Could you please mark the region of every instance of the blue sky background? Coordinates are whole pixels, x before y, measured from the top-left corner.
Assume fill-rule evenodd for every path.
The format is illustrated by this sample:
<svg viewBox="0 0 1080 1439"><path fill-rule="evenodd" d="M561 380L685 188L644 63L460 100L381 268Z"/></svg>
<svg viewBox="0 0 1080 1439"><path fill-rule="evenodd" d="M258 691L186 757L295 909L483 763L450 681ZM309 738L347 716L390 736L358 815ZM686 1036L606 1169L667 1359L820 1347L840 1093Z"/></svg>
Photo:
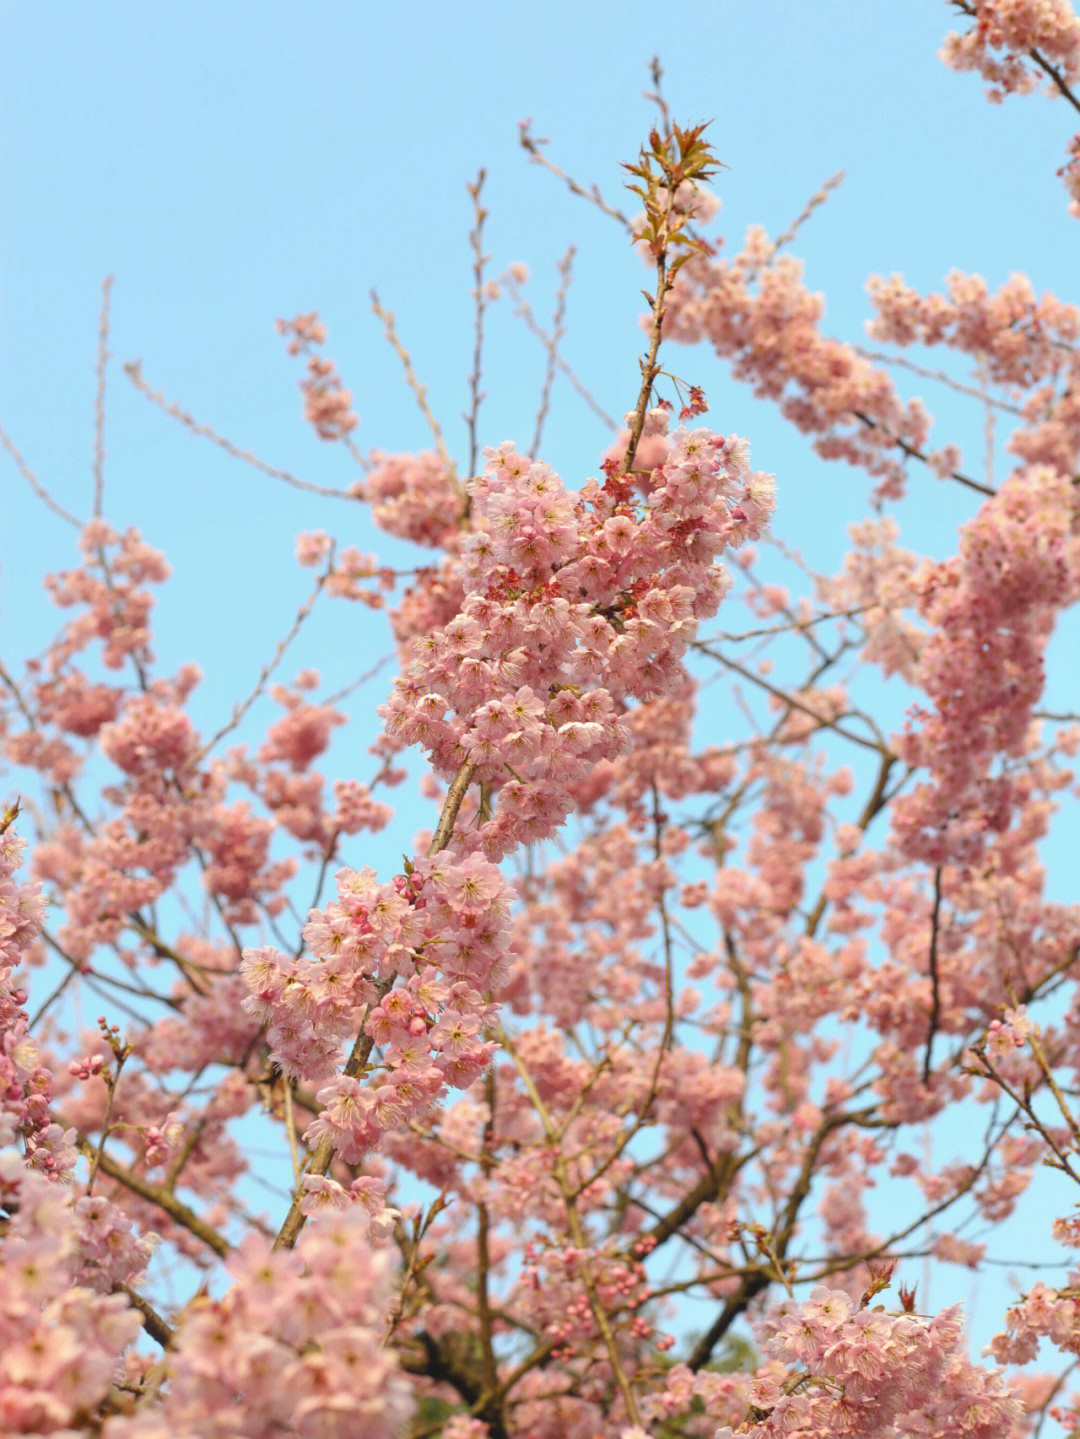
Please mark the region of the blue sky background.
<svg viewBox="0 0 1080 1439"><path fill-rule="evenodd" d="M955 17L943 0L734 0L555 4L331 3L2 4L4 43L0 61L0 422L53 497L81 517L91 509L95 341L102 279L114 274L105 515L165 550L176 569L155 618L163 669L197 657L206 674L191 711L209 733L248 690L311 586L291 558L297 530L321 528L404 565L416 554L375 534L360 509L295 493L185 433L134 391L119 365L139 358L150 384L243 448L316 483L344 487L357 473L342 448L321 443L300 419L299 368L274 332L274 318L317 308L361 419L355 442L396 452L429 446L427 431L367 303L372 284L392 311L453 452L462 460L472 336L469 180L485 165L491 274L520 259L533 271L527 296L546 324L560 255L578 245L563 352L603 405L620 416L635 400L643 271L618 228L530 163L518 144L518 122L530 115L553 160L627 209L618 162L634 158L656 113L642 98L651 56L660 54L673 115L686 123L712 117L724 208L718 227L735 249L748 222L781 232L828 176L843 168L847 179L796 240L810 286L828 295L827 331L857 341L868 314L866 276L900 270L918 289L940 288L951 267L982 273L993 287L1020 269L1042 290L1074 298L1078 227L1055 176L1073 128L1067 108L1039 96L988 106L978 77L953 75L935 56ZM749 436L755 465L778 475L779 529L817 568L835 568L845 549L844 525L865 513L866 479L815 459L804 440L730 378L707 352L672 348L668 362L707 389L715 426ZM57 624L39 586L41 573L74 563L74 533L33 498L11 461L0 455L0 654L17 669ZM490 310L481 443L530 442L545 356L504 302ZM318 610L284 675L314 663L334 690L387 651L384 622L353 606ZM543 454L575 489L596 467L608 434L561 380ZM969 498L921 477L899 512L907 544L931 553L950 553ZM960 442L969 470L981 467L981 414L901 378L943 421L933 443ZM948 1269L934 1300L969 1297L967 1275ZM385 675L356 698L357 714L370 716L389 684ZM367 779L371 761L352 750L341 766ZM1002 1304L982 1280L981 1300L995 1321ZM1061 849L1061 899L1076 870ZM1067 688L1050 696L1056 708L1076 706ZM431 818L418 808L406 814L406 829Z"/></svg>

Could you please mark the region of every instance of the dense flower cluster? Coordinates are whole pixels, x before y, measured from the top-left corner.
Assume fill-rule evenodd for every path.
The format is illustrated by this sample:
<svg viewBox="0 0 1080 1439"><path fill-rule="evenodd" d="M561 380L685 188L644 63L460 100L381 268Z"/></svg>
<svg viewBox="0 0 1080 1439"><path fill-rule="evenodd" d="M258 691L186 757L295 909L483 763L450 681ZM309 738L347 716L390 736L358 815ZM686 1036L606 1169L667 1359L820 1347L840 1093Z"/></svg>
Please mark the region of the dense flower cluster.
<svg viewBox="0 0 1080 1439"><path fill-rule="evenodd" d="M437 454L430 452L417 455L387 455L377 452L369 456L369 470L366 478L351 485L350 493L371 503L374 519L386 532L417 543L437 547L449 546L465 515L465 495L454 474Z"/></svg>
<svg viewBox="0 0 1080 1439"><path fill-rule="evenodd" d="M572 498L548 466L523 459L509 444L488 452L486 472L469 485L471 531L460 548L461 606L452 621L412 644L413 659L385 709L388 732L397 743L422 743L435 770L451 780L465 763L498 794L497 814L454 843L467 857L419 859L391 885L379 885L371 870L338 873L338 902L312 914L304 935L311 958L287 958L272 948L246 951L243 971L275 1061L292 1077L318 1085L319 1117L306 1134L310 1144L326 1138L351 1163L377 1145L385 1131L423 1114L448 1084L466 1088L493 1052L481 1035L493 1008L486 999L505 970L506 887L490 860L551 834L574 805L573 784L626 749L630 739L621 719L628 698L653 699L682 680L680 662L700 618L714 613L727 581L714 562L719 552L760 535L772 508L771 482L747 468L745 445L699 430L674 434L665 461L645 480L645 503L637 504L616 472ZM337 1073L343 1043L361 1028L382 1053L385 1070L377 1079ZM290 733L311 734L304 757L323 746L331 715L293 708ZM285 731L281 722L261 758L277 759Z"/></svg>
<svg viewBox="0 0 1080 1439"><path fill-rule="evenodd" d="M947 1310L930 1320L904 1313L890 1315L878 1308L856 1307L846 1293L819 1286L801 1306L780 1306L763 1319L759 1332L771 1362L739 1385L749 1409L742 1423L719 1427L714 1439L732 1439L735 1433L758 1439L795 1432L808 1436L882 1436L893 1433L967 1434L979 1439L1010 1435L1023 1415L1020 1404L999 1376L971 1365L962 1351L962 1325L957 1309Z"/></svg>
<svg viewBox="0 0 1080 1439"><path fill-rule="evenodd" d="M974 70L991 83L987 96L998 103L1009 93L1026 94L1048 80L1034 61L1033 51L1058 68L1064 83L1071 85L1080 80L1080 21L1067 0L974 0L963 6L976 22L964 35L950 31L941 50L941 60L957 71ZM1049 94L1057 91L1049 84Z"/></svg>
<svg viewBox="0 0 1080 1439"><path fill-rule="evenodd" d="M162 1400L149 1415L133 1405L133 1414L109 1420L102 1439L230 1439L239 1434L265 1439L285 1434L301 1439L393 1439L411 1409L407 1387L383 1341L389 1282L388 1254L368 1251L356 1211L326 1217L313 1231L303 1254L270 1252L265 1241L253 1236L228 1261L232 1284L223 1299L197 1298L182 1312L166 1362Z"/></svg>
<svg viewBox="0 0 1080 1439"><path fill-rule="evenodd" d="M43 1060L37 1044L28 1031L27 992L12 976L39 932L44 911L44 898L37 884L19 883L15 878L26 843L14 831L15 811L9 811L0 822L0 1155L18 1140L23 1144L28 1164L53 1179L67 1176L76 1158L67 1132L53 1120L50 1105L53 1081L51 1069Z"/></svg>
<svg viewBox="0 0 1080 1439"><path fill-rule="evenodd" d="M470 484L473 527L462 546L457 569L464 595L455 618L412 644L412 660L383 711L389 734L401 743L421 743L436 770L449 780L468 759L478 779L499 790L498 814L478 827L475 841L492 860L555 831L572 805L570 786L602 762L614 760L629 742L622 716L627 699L655 699L683 682L682 660L700 619L714 614L729 581L714 561L726 549L760 535L773 506L771 481L748 470L744 444L701 430L674 434L667 458L647 479L644 504L633 503L631 485L613 472L602 485L592 480L574 497L547 465L522 458L509 444L487 452L486 472Z"/></svg>
<svg viewBox="0 0 1080 1439"><path fill-rule="evenodd" d="M819 328L825 301L802 284L802 264L793 257L778 254L762 228L750 227L741 251L731 260L705 255L692 255L679 276L665 315L664 334L686 343L707 339L721 357L731 358L734 376L751 384L759 396L777 401L783 414L814 440L814 448L822 457L858 466L879 480L878 495L896 497L903 492L904 471L894 451L899 443L919 449L928 435L928 416L919 401L902 402L889 376L845 344L822 335Z"/></svg>
<svg viewBox="0 0 1080 1439"><path fill-rule="evenodd" d="M354 1162L379 1142L384 1132L424 1113L448 1084L465 1089L487 1064L493 1049L481 1033L492 1007L482 997L497 984L503 969L507 912L504 881L495 867L474 853L455 865L443 855L417 861L410 875L380 886L372 870L338 872L338 901L312 913L303 932L310 957L289 959L270 947L245 951L242 973L250 992L244 1006L263 1020L274 1060L291 1076L318 1085L319 1114L307 1137L313 1143L327 1136L347 1162ZM339 1073L343 1041L361 1030L381 1049L383 1073L363 1079Z"/></svg>
<svg viewBox="0 0 1080 1439"><path fill-rule="evenodd" d="M0 1232L0 1261L5 1279L0 1293L0 1428L6 1434L40 1434L82 1432L85 1419L102 1404L123 1373L123 1353L141 1331L140 1316L123 1294L109 1293L109 1286L87 1283L88 1230L100 1233L104 1255L106 1241L100 1204L97 1223L89 1223L85 1211L76 1220L63 1186L51 1184L24 1167L14 1151L5 1147L0 1153L0 1197L10 1216ZM147 1245L143 1241L141 1262L127 1266L124 1278L137 1283L145 1268Z"/></svg>

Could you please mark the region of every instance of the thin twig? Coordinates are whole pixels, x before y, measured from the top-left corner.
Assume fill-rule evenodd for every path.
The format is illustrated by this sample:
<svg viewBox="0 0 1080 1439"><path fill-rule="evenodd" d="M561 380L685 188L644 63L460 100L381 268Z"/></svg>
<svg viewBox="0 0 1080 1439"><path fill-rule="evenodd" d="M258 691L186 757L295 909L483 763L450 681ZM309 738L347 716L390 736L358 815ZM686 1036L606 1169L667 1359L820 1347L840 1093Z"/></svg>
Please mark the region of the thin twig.
<svg viewBox="0 0 1080 1439"><path fill-rule="evenodd" d="M102 301L100 314L96 371L96 378L93 476L94 480L93 506L92 513L95 518L101 517L103 504L105 447L104 442L106 379L107 363L110 356L107 348L111 295L113 276L107 276L102 285Z"/></svg>
<svg viewBox="0 0 1080 1439"><path fill-rule="evenodd" d="M547 363L536 420L532 444L529 453L534 459L539 455L543 431L549 409L552 389L559 362L558 345L564 333L564 323L567 297L571 278L575 247L571 245L558 266L561 281L556 292L550 343L547 347Z"/></svg>
<svg viewBox="0 0 1080 1439"><path fill-rule="evenodd" d="M82 530L83 522L75 517L56 501L52 497L32 472L24 459L6 432L0 427L0 442L11 457L23 478L31 488L37 498L62 519L78 530Z"/></svg>
<svg viewBox="0 0 1080 1439"><path fill-rule="evenodd" d="M880 744L857 735L826 717L792 695L771 684L768 680L728 657L700 642L694 642L691 647L716 660L748 681L763 689L791 708L801 711L816 721L818 726L832 730L849 741L880 755L883 751Z"/></svg>
<svg viewBox="0 0 1080 1439"><path fill-rule="evenodd" d="M737 633L722 632L706 637L705 643L736 643L786 633L799 633L812 627L828 621L854 617L867 612L876 606L866 605L845 610L832 611L805 619L797 617L784 624L754 629Z"/></svg>
<svg viewBox="0 0 1080 1439"><path fill-rule="evenodd" d="M79 973L81 966L73 961L69 961L69 968L48 996L43 1000L34 1014L27 1024L27 1030L30 1034L35 1032L42 1019L52 1005L60 999L67 988Z"/></svg>
<svg viewBox="0 0 1080 1439"><path fill-rule="evenodd" d="M558 354L555 358L555 365L594 414L614 433L619 427L614 418L608 414L581 381L564 358ZM515 314L525 321L526 327L540 340L548 354L552 353L553 339L537 322L531 308L510 276L504 276L502 280L515 302Z"/></svg>
<svg viewBox="0 0 1080 1439"><path fill-rule="evenodd" d="M474 225L468 236L473 255L474 344L473 359L469 382L470 403L466 418L468 437L468 462L467 473L470 477L475 473L478 450L478 426L480 406L485 397L481 390L483 343L483 323L487 301L484 290L484 267L489 257L484 255L482 246L483 228L488 213L479 202L486 175L485 170L481 168L474 183L467 186L474 210Z"/></svg>
<svg viewBox="0 0 1080 1439"><path fill-rule="evenodd" d="M107 1098L105 1110L101 1123L101 1136L98 1144L89 1156L89 1170L86 1189L88 1195L92 1192L100 1163L109 1134L117 1087L124 1062L131 1052L130 1046L124 1046L116 1052L116 1067L114 1072L107 1068L102 1076L107 1086Z"/></svg>
<svg viewBox="0 0 1080 1439"><path fill-rule="evenodd" d="M643 98L655 104L660 112L663 131L667 138L671 139L672 129L670 110L668 104L662 93L662 81L664 72L659 56L653 56L650 62L649 71L653 87L652 91L643 91Z"/></svg>
<svg viewBox="0 0 1080 1439"><path fill-rule="evenodd" d="M165 1178L164 1188L173 1193L188 1162L204 1134L209 1121L205 1114L196 1122L186 1127L183 1136L183 1141L171 1162Z"/></svg>
<svg viewBox="0 0 1080 1439"><path fill-rule="evenodd" d="M794 238L801 227L827 199L830 193L842 183L846 174L842 169L827 179L818 190L808 200L804 208L772 245L769 256L770 260L780 249Z"/></svg>
<svg viewBox="0 0 1080 1439"><path fill-rule="evenodd" d="M627 216L604 200L598 187L595 183L590 190L586 189L544 155L540 147L548 143L546 139L532 137L530 130L530 119L519 123L519 136L520 144L529 154L533 162L539 164L565 183L572 193L589 201L595 205L605 214L619 223L627 230L631 230L631 223Z"/></svg>
<svg viewBox="0 0 1080 1439"><path fill-rule="evenodd" d="M328 578L333 561L332 551L327 572L319 575L312 591L300 607L288 632L278 643L271 658L263 665L254 687L245 700L234 705L231 718L187 760L185 768L191 770L228 734L234 730L264 691L269 679L275 671L312 610Z"/></svg>
<svg viewBox="0 0 1080 1439"><path fill-rule="evenodd" d="M984 389L964 384L941 370L934 370L920 365L904 356L894 355L872 350L854 343L851 348L860 357L870 362L902 368L922 378L941 383L955 392L991 405L1004 412L1023 418L1024 411L1021 407L993 397Z"/></svg>
<svg viewBox="0 0 1080 1439"><path fill-rule="evenodd" d="M241 449L206 425L197 421L177 404L168 402L161 391L152 390L142 374L140 361L133 361L123 366L125 372L139 391L148 399L194 434L208 439L231 456L242 461L268 476L282 481L297 489L324 497L356 502L357 496L348 490L340 490L318 485L300 478L287 471L271 466L252 453Z"/></svg>
<svg viewBox="0 0 1080 1439"><path fill-rule="evenodd" d="M397 355L404 369L406 381L414 395L435 442L438 454L444 465L452 473L456 473L439 424L427 402L427 386L420 383L413 369L409 352L405 349L396 332L394 314L382 306L376 290L372 289L370 293L371 309L383 325L385 337Z"/></svg>

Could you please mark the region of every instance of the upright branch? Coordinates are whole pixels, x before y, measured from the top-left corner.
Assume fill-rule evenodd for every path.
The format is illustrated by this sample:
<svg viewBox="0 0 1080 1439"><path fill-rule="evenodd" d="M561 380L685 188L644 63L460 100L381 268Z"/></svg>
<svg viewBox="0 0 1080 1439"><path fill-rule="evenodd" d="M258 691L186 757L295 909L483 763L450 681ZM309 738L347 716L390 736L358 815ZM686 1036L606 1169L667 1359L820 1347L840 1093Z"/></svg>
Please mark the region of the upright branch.
<svg viewBox="0 0 1080 1439"><path fill-rule="evenodd" d="M467 187L474 207L474 224L469 236L473 257L474 345L472 365L470 375L470 406L466 417L469 449L467 473L470 477L475 472L478 449L478 426L479 412L484 396L480 388L482 375L483 343L483 322L488 297L485 291L484 268L489 257L483 253L483 228L488 212L479 202L486 175L485 170L481 169L475 182Z"/></svg>
<svg viewBox="0 0 1080 1439"><path fill-rule="evenodd" d="M655 293L643 292L652 317L648 352L640 362L642 378L624 461L624 473L631 473L654 384L659 372L658 358L667 297L682 266L692 253L708 254L707 246L688 231L690 203L698 184L708 180L719 164L709 144L702 139L705 123L684 130L673 123L670 135L662 135L654 128L650 133L648 150L643 146L638 163L623 165L638 181L626 186L643 200L646 215L632 233L635 242L648 248L657 268Z"/></svg>
<svg viewBox="0 0 1080 1439"><path fill-rule="evenodd" d="M103 503L105 450L104 446L105 406L107 362L110 357L107 347L108 342L111 296L113 277L108 275L102 284L102 300L99 325L98 350L96 371L94 458L93 466L94 488L92 514L96 518L101 516Z"/></svg>
<svg viewBox="0 0 1080 1439"><path fill-rule="evenodd" d="M560 362L558 347L565 331L564 323L567 299L576 249L571 245L558 265L560 281L556 294L550 339L547 343L547 363L537 412L533 438L529 453L534 456L539 454L554 381Z"/></svg>
<svg viewBox="0 0 1080 1439"><path fill-rule="evenodd" d="M448 470L453 468L452 460L439 424L427 401L427 386L420 382L413 368L410 353L405 348L397 333L394 313L383 308L376 289L370 291L371 310L383 324L385 337L400 360L404 370L406 382L415 397L422 414L432 434L439 456Z"/></svg>

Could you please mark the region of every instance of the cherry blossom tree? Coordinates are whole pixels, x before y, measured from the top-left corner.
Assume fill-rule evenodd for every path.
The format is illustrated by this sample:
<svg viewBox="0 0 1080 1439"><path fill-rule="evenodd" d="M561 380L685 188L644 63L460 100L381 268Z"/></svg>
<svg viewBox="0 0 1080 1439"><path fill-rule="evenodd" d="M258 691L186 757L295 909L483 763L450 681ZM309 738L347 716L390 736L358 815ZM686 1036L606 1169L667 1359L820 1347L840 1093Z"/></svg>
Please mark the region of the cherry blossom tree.
<svg viewBox="0 0 1080 1439"><path fill-rule="evenodd" d="M1080 597L1080 310L1014 277L998 291L955 271L944 294L920 295L898 276L870 281L876 354L829 335L789 247L826 189L781 237L754 228L726 250L716 227L719 164L703 126L672 123L655 71L657 124L629 173L635 216L563 174L525 127L525 150L624 227L647 268L640 380L606 454L561 477L541 458L569 268L548 331L534 319L521 267L488 276L480 182L473 186L476 343L467 454L453 458L389 312L374 304L432 430L433 448L419 455L357 450L353 404L317 313L278 322L288 352L301 363L304 418L360 472L345 497L425 558L406 574L314 528L297 539L297 562L317 572L312 599L228 724L204 736L186 712L199 669L159 670L150 622L167 561L140 534L106 520L101 470L75 562L45 580L65 622L46 654L0 667L10 799L0 821L0 1423L3 1434L514 1439L720 1435L1007 1436L1080 1426L1080 1271L1062 1267L1016 1296L987 1355L973 1357L959 1305L934 1313L918 1292L925 1262L981 1270L993 1228L1026 1203L1037 1165L1055 1171L1058 1245L1080 1247L1073 1186L1080 1183L1080 904L1051 901L1040 847L1071 815L1080 717L1043 710L1050 642L1060 615ZM704 387L675 373L709 348L833 460L871 479L839 572L812 574L782 534L784 481L753 470L747 440L712 429ZM981 73L998 99L1045 83L1079 110L1080 21L1065 0L955 0L966 30L945 40L946 63ZM310 668L279 678L314 603L388 627L399 669L349 771L332 779L318 767L350 713ZM481 444L480 400L485 312L510 302L545 342L549 365L534 442ZM976 477L897 384L905 346L943 349L982 411L1010 424L1006 478ZM969 511L943 560L905 550L891 509L907 488L960 492ZM392 789L418 779L431 821L400 861L382 842ZM288 1194L277 1208L254 1208L248 1180L270 1174ZM159 396L132 365L131 380L190 429L230 446ZM72 1027L74 995L104 1010L95 1029ZM278 716L239 742L264 699ZM5 444L41 498L51 499L9 440ZM1077 210L1075 161L1061 171ZM777 580L779 556L802 588Z"/></svg>

